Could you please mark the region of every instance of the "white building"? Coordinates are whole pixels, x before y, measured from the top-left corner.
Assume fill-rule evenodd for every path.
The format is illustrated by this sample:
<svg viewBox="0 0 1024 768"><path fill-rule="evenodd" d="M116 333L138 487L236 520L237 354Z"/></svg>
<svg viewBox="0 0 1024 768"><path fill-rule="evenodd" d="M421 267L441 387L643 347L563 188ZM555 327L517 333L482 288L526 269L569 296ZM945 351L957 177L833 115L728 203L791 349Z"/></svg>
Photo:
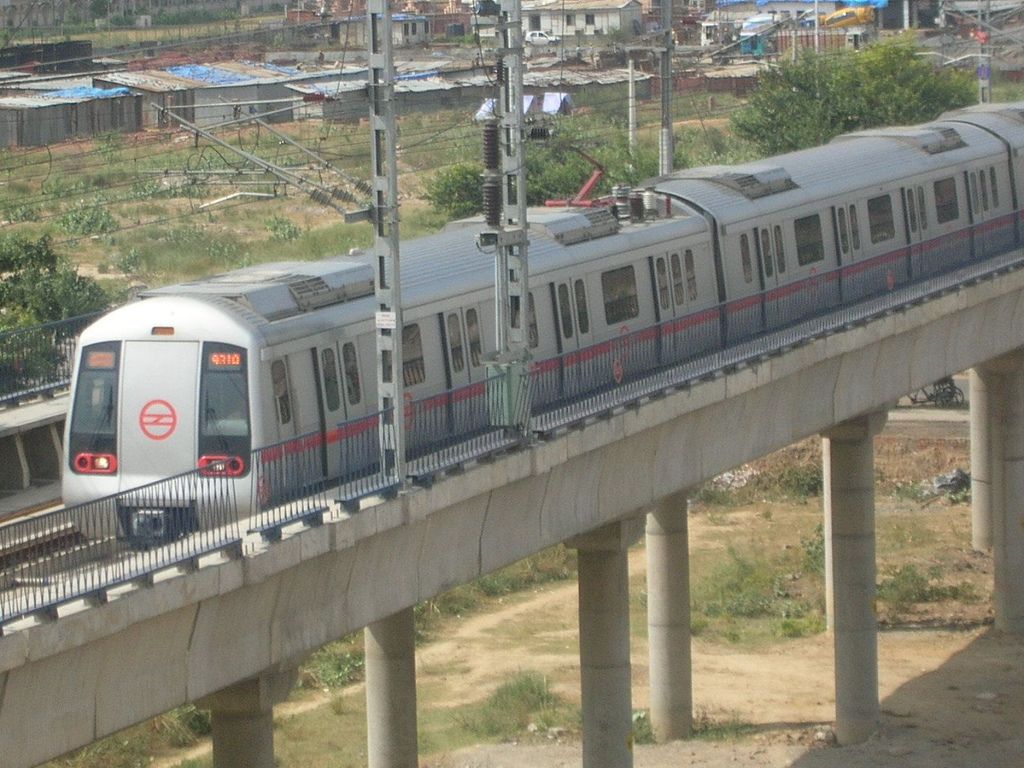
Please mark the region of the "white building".
<svg viewBox="0 0 1024 768"><path fill-rule="evenodd" d="M620 30L629 37L642 32L642 6L639 0L527 0L521 5L524 31L540 30L562 38L567 44L578 35L588 36L609 34Z"/></svg>

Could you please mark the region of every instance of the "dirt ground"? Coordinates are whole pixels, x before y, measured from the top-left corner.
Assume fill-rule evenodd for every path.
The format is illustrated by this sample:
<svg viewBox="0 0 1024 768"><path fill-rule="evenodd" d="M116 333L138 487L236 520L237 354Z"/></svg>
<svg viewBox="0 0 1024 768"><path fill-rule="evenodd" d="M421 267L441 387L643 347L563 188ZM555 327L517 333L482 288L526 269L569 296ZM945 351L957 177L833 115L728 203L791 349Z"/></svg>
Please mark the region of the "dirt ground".
<svg viewBox="0 0 1024 768"><path fill-rule="evenodd" d="M924 503L908 512L890 497L878 496L877 517L902 514L907 518L888 531L907 538L898 551L912 552L921 564L943 562L952 579L973 579L981 600L923 605L893 621L880 608L879 675L882 716L880 731L866 743L839 748L830 743L834 704L832 636L828 633L774 642L734 645L695 637L693 645L694 710L697 721L743 723L746 733L717 740L702 738L665 745L636 745L634 765L640 768L788 766L799 768L925 768L1024 768L1024 640L1003 635L991 627L991 557L969 551L969 508L963 504ZM579 700L577 585L562 582L506 598L498 609L451 621L440 639L417 648L417 685L444 694L431 696L432 706L451 707L482 699L501 682L524 670L549 675L553 689L568 700ZM920 477L966 465L965 421L958 417L943 423L941 418L891 421L876 446L876 463L887 483L918 482ZM420 768L558 768L581 765L579 737L571 730L523 735L521 743L477 746L444 754L421 755ZM755 506L721 515L698 511L690 516L691 553L722 547L723 536L758 536L757 526L782 524L779 511L774 523ZM632 651L633 708L648 708L647 639L634 636ZM274 712L279 724L317 707L330 707L332 695L324 693L281 704ZM643 547L630 551L632 588L642 589L645 564ZM171 768L184 759L209 755L208 743L151 764L156 768ZM792 514L820 515L820 501L814 499ZM345 689L344 698L365 696L360 685ZM806 441L798 450L814 459L815 443Z"/></svg>

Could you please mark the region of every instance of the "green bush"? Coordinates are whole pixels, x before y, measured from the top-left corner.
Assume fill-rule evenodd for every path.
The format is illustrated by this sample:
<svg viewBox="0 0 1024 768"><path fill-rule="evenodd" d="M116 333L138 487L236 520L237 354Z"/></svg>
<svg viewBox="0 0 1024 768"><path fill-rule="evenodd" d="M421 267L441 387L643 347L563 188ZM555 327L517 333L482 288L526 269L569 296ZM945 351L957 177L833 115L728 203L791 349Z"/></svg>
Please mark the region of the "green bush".
<svg viewBox="0 0 1024 768"><path fill-rule="evenodd" d="M551 691L546 677L532 672L522 672L502 685L481 704L457 715L460 725L478 738L509 740L520 735L531 722L544 729L555 725L557 719L565 716L565 705L561 698Z"/></svg>

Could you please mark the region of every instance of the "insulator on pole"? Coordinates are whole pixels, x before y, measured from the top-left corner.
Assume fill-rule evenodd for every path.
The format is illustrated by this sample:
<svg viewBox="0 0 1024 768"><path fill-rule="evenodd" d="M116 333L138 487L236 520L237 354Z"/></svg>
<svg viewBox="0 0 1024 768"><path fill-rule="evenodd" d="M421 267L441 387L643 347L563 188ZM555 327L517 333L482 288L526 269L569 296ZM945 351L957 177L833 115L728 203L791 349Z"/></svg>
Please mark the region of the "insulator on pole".
<svg viewBox="0 0 1024 768"><path fill-rule="evenodd" d="M503 203L500 183L498 178L494 177L485 177L483 183L483 198L485 219L488 226L495 228L500 227L502 220L502 215Z"/></svg>
<svg viewBox="0 0 1024 768"><path fill-rule="evenodd" d="M499 124L497 120L489 120L484 124L483 143L483 162L485 170L490 170L499 171L501 162L500 151L500 139Z"/></svg>

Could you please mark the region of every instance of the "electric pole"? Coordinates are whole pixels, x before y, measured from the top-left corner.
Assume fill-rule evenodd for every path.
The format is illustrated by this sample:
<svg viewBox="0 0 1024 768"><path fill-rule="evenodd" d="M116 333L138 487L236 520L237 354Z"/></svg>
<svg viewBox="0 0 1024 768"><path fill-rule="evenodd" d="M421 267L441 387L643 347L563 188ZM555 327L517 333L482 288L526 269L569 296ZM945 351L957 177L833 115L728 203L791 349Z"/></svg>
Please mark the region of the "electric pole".
<svg viewBox="0 0 1024 768"><path fill-rule="evenodd" d="M493 422L526 435L529 421L529 382L527 333L524 327L528 298L528 249L523 98L523 36L520 0L502 0L498 5L496 33L499 41L496 74L498 90L495 106L497 121L485 126L484 151L485 157L484 204L486 222L490 230L478 235L478 246L487 253L493 248L495 256L496 354L487 364L489 381L488 394Z"/></svg>
<svg viewBox="0 0 1024 768"><path fill-rule="evenodd" d="M672 57L674 48L672 32L672 0L661 0L661 24L664 37L664 46L661 62L661 97L662 117L660 151L660 175L669 175L673 169L674 146L671 107L672 75Z"/></svg>
<svg viewBox="0 0 1024 768"><path fill-rule="evenodd" d="M381 474L401 485L405 479L405 410L403 357L402 353L403 327L401 298L396 146L397 138L394 103L394 75L390 8L387 0L367 0L369 60L368 93L371 113L373 185L372 217L374 236L377 360L377 388L380 419Z"/></svg>

